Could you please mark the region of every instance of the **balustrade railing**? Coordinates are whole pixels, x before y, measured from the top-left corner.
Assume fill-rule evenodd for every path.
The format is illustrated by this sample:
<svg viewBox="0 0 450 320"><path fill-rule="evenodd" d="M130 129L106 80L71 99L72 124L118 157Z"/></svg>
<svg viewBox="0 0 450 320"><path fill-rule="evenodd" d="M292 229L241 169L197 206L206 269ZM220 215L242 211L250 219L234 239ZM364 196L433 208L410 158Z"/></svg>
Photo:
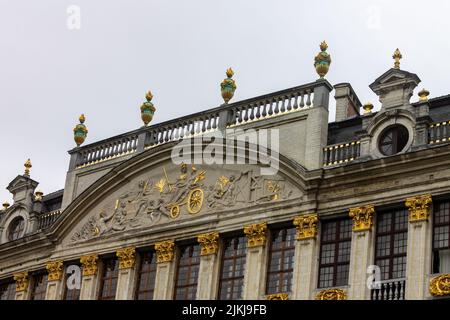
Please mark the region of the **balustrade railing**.
<svg viewBox="0 0 450 320"><path fill-rule="evenodd" d="M330 166L338 164L352 161L356 159L360 156L360 141L352 141L352 142L337 144L325 147L324 149L323 166Z"/></svg>
<svg viewBox="0 0 450 320"><path fill-rule="evenodd" d="M57 210L46 213L45 213L39 216L38 225L38 229L42 230L47 228L51 226L56 219L61 215L62 211L60 210Z"/></svg>
<svg viewBox="0 0 450 320"><path fill-rule="evenodd" d="M447 142L450 142L450 119L449 121L439 122L431 124L429 128L429 144L435 144Z"/></svg>
<svg viewBox="0 0 450 320"><path fill-rule="evenodd" d="M405 279L395 279L393 280L387 280L379 282L379 287L371 290L371 300L405 300Z"/></svg>

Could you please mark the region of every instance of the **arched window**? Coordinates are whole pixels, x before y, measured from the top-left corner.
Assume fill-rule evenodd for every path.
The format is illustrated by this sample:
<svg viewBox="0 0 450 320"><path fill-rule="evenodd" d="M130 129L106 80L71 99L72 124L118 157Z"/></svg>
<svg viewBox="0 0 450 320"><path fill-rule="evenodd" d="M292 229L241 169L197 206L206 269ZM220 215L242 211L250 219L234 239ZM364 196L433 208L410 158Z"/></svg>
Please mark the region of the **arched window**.
<svg viewBox="0 0 450 320"><path fill-rule="evenodd" d="M408 131L404 126L399 125L395 125L386 129L381 135L379 141L379 149L382 154L388 156L396 154L401 152L406 145L408 141L409 136Z"/></svg>
<svg viewBox="0 0 450 320"><path fill-rule="evenodd" d="M10 224L8 234L8 239L11 241L18 239L23 235L23 232L25 228L25 222L23 218L21 217L16 217Z"/></svg>

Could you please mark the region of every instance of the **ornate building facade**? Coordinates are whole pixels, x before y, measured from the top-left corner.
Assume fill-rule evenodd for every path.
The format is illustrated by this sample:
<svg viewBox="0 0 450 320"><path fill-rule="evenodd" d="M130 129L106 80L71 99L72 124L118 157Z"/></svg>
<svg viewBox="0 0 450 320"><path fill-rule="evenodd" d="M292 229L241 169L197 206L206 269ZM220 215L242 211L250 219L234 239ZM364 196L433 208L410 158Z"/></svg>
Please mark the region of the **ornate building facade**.
<svg viewBox="0 0 450 320"><path fill-rule="evenodd" d="M314 82L238 102L230 102L237 87L230 68L220 87L225 103L219 107L149 126L156 110L150 92L140 110L145 126L133 131L83 146L88 133L84 115L73 131L77 147L70 151L70 162L64 190L45 195L37 190L38 182L32 179L31 161L26 161L24 174L17 176L7 187L13 197L13 205L5 203L0 214L0 299L60 300L165 299L352 299L373 300L440 299L450 295L450 96L428 98L429 92L423 88L415 99L412 94L421 81L417 75L400 68L401 51L394 52L394 65L369 85L379 98L381 110L374 112L371 103L362 104L349 83L332 85L324 78L331 64L326 44L322 43L314 64L320 78ZM269 158L278 162L275 174L264 174L268 162L257 161L262 152L251 139L236 144L237 130L259 132L276 129L278 139L269 146ZM233 157L222 163L190 162L174 163L174 151L181 142L194 142L217 133L224 139L203 139L184 149L184 157L194 158L212 147L216 156L225 144L224 158L232 151ZM334 90L336 120L328 122L330 94Z"/></svg>

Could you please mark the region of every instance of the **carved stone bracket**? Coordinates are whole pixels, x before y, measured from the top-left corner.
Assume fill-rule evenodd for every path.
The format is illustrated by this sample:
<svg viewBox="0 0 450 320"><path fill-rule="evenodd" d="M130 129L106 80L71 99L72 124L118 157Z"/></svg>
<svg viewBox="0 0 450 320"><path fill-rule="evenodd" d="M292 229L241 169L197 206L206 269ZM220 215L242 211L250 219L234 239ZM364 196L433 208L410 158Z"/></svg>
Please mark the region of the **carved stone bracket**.
<svg viewBox="0 0 450 320"><path fill-rule="evenodd" d="M431 279L429 289L431 295L436 296L449 296L450 294L450 274L445 274Z"/></svg>
<svg viewBox="0 0 450 320"><path fill-rule="evenodd" d="M201 249L201 255L203 256L207 255L216 254L218 250L218 245L219 233L217 232L211 232L213 233L208 233L199 235L197 238L199 245L200 243Z"/></svg>
<svg viewBox="0 0 450 320"><path fill-rule="evenodd" d="M430 214L430 205L432 202L432 197L429 193L425 195L421 195L413 197L407 198L405 204L409 211L409 222L412 223L422 221L427 221Z"/></svg>
<svg viewBox="0 0 450 320"><path fill-rule="evenodd" d="M318 215L316 214L310 214L302 216L301 216L294 218L293 223L296 227L297 230L296 235L296 239L298 240L315 239L317 235L317 229Z"/></svg>
<svg viewBox="0 0 450 320"><path fill-rule="evenodd" d="M28 289L29 283L29 279L28 272L20 272L22 273L18 273L14 274L14 280L16 283L16 292L20 292L25 291Z"/></svg>
<svg viewBox="0 0 450 320"><path fill-rule="evenodd" d="M266 241L267 231L267 222L262 222L264 223L248 225L244 227L244 232L246 235L248 239L248 247L251 247L264 246Z"/></svg>
<svg viewBox="0 0 450 320"><path fill-rule="evenodd" d="M130 248L126 248L117 250L116 255L118 257L119 261L119 269L129 269L134 267L135 265L136 255L136 251L135 247L128 247Z"/></svg>
<svg viewBox="0 0 450 320"><path fill-rule="evenodd" d="M277 293L279 294L274 294L268 295L266 296L266 300L289 300L289 294L285 293Z"/></svg>
<svg viewBox="0 0 450 320"><path fill-rule="evenodd" d="M360 207L352 208L349 211L349 215L353 220L353 231L356 232L371 230L373 223L373 218L375 211L373 204Z"/></svg>
<svg viewBox="0 0 450 320"><path fill-rule="evenodd" d="M46 264L46 268L48 273L48 281L58 281L62 279L63 271L63 261L53 261L55 262L50 262Z"/></svg>
<svg viewBox="0 0 450 320"><path fill-rule="evenodd" d="M345 291L341 289L325 289L327 290L323 290L317 294L316 298L314 299L319 300L345 300L347 299L347 295Z"/></svg>
<svg viewBox="0 0 450 320"><path fill-rule="evenodd" d="M175 244L173 240L167 240L169 241L160 242L155 244L155 248L157 255L157 263L171 262L173 260L174 256L174 250Z"/></svg>
<svg viewBox="0 0 450 320"><path fill-rule="evenodd" d="M92 254L94 255L89 255L83 256L80 258L80 262L82 265L82 275L85 276L92 276L97 274L98 268L98 255L96 254Z"/></svg>

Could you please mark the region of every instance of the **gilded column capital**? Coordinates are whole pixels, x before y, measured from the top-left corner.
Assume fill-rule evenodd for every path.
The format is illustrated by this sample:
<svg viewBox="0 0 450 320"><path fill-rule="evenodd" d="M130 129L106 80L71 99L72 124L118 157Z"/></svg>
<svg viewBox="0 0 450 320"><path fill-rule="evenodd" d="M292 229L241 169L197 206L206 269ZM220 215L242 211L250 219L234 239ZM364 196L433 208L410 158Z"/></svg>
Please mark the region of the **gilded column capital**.
<svg viewBox="0 0 450 320"><path fill-rule="evenodd" d="M117 250L116 255L118 257L119 261L119 269L129 269L134 267L135 265L136 255L136 251L135 247L128 247L130 248L126 248Z"/></svg>
<svg viewBox="0 0 450 320"><path fill-rule="evenodd" d="M430 280L430 284L429 289L430 294L434 296L449 296L450 294L450 274L445 274L434 278Z"/></svg>
<svg viewBox="0 0 450 320"><path fill-rule="evenodd" d="M244 232L246 235L248 239L248 247L251 247L264 246L266 241L267 233L267 222L262 222L264 223L248 225L244 227Z"/></svg>
<svg viewBox="0 0 450 320"><path fill-rule="evenodd" d="M315 239L317 235L317 229L318 215L316 214L310 214L306 215L300 216L294 218L293 223L296 227L297 232L296 233L296 239L298 240Z"/></svg>
<svg viewBox="0 0 450 320"><path fill-rule="evenodd" d="M373 222L373 218L375 211L374 206L372 205L368 205L354 208L350 208L349 212L349 216L353 219L353 231L356 232L371 230L372 228Z"/></svg>
<svg viewBox="0 0 450 320"><path fill-rule="evenodd" d="M323 290L318 293L315 299L318 300L345 300L347 299L347 295L345 291L341 289L325 289L327 290Z"/></svg>
<svg viewBox="0 0 450 320"><path fill-rule="evenodd" d="M429 193L425 195L420 195L412 197L406 199L405 204L408 209L409 213L409 222L412 223L412 222L427 221L430 214L430 205L432 202L432 197Z"/></svg>
<svg viewBox="0 0 450 320"><path fill-rule="evenodd" d="M46 268L48 273L48 281L58 281L62 279L63 271L63 261L52 261L54 262L49 262L46 264Z"/></svg>
<svg viewBox="0 0 450 320"><path fill-rule="evenodd" d="M174 249L175 245L174 240L167 240L169 241L160 242L155 244L155 248L157 255L157 263L171 262L173 260L174 256Z"/></svg>
<svg viewBox="0 0 450 320"><path fill-rule="evenodd" d="M82 265L82 275L85 276L92 276L97 274L98 268L98 255L96 254L92 254L94 255L89 255L83 256L80 258L80 262Z"/></svg>
<svg viewBox="0 0 450 320"><path fill-rule="evenodd" d="M279 294L274 294L268 295L266 296L266 300L289 300L289 294L285 293L277 293Z"/></svg>
<svg viewBox="0 0 450 320"><path fill-rule="evenodd" d="M198 235L197 240L201 247L201 255L203 256L207 255L216 254L218 250L218 245L219 233L217 232L212 232L210 233L202 234Z"/></svg>
<svg viewBox="0 0 450 320"><path fill-rule="evenodd" d="M20 272L22 273L17 273L13 275L14 280L16 283L16 292L20 292L25 291L28 289L29 283L29 277L28 272Z"/></svg>

